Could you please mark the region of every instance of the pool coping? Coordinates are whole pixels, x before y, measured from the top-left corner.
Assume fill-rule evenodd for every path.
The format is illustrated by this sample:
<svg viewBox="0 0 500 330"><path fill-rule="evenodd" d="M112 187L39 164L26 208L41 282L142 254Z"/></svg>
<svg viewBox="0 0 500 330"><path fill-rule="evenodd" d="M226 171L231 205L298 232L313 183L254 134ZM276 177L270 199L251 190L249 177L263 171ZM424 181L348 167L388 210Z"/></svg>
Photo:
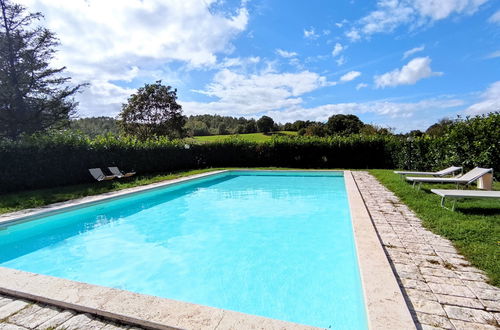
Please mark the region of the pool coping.
<svg viewBox="0 0 500 330"><path fill-rule="evenodd" d="M363 199L351 171L344 171L344 178L349 204L360 273L368 321L370 329L416 329L415 325L399 285L390 265Z"/></svg>
<svg viewBox="0 0 500 330"><path fill-rule="evenodd" d="M211 307L147 295L22 271L0 267L0 292L11 295L97 315L149 328L162 329L214 329L218 328L259 329L318 329L314 327ZM361 195L350 171L321 170L256 170L260 171L287 171L343 172L348 197L363 290L369 329L414 329L415 325L383 249ZM17 222L28 221L43 215L54 214L68 210L87 206L133 194L179 184L184 182L228 172L256 171L252 169L231 169L214 171L166 181L49 205L44 207L13 212L0 216L0 225Z"/></svg>

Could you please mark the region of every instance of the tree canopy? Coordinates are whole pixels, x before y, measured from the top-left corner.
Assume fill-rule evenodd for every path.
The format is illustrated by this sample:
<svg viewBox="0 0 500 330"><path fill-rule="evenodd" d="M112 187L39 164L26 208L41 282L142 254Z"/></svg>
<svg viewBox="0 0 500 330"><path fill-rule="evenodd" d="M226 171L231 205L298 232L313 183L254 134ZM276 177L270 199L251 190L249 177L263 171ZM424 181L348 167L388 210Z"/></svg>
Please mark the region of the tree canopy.
<svg viewBox="0 0 500 330"><path fill-rule="evenodd" d="M177 90L169 86L163 85L160 80L155 83L146 85L138 89L137 93L133 94L128 98L128 102L123 105L121 113L119 115L120 125L126 134L134 135L141 139L146 139L155 136L167 136L170 138L177 138L185 136L183 127L185 123L185 118L182 114L182 107L177 102Z"/></svg>
<svg viewBox="0 0 500 330"><path fill-rule="evenodd" d="M257 125L258 131L264 133L268 133L273 130L274 126L274 120L270 117L266 116L262 116L261 118L257 120Z"/></svg>
<svg viewBox="0 0 500 330"><path fill-rule="evenodd" d="M356 134L360 132L364 125L364 124L357 116L353 115L348 115L338 114L332 116L328 119L327 124L328 129L332 135L338 134L339 135L343 135Z"/></svg>
<svg viewBox="0 0 500 330"><path fill-rule="evenodd" d="M77 105L72 96L84 85L68 86L70 78L62 75L66 67L56 68L50 68L50 62L53 58L58 41L54 34L46 28L34 25L43 17L41 13L27 13L25 7L7 0L0 0L0 135L13 139L24 133L29 134L67 123L70 117L74 112Z"/></svg>

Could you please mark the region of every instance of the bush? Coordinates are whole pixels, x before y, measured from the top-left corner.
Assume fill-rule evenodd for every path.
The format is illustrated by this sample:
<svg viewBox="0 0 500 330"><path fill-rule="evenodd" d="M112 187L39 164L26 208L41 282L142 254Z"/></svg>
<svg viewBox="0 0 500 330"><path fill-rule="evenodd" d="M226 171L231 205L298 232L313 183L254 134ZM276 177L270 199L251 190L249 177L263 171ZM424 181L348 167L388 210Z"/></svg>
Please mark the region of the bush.
<svg viewBox="0 0 500 330"><path fill-rule="evenodd" d="M363 136L326 138L305 137L295 138L285 136L275 137L270 141L262 143L250 142L239 139L231 138L218 142L186 146L186 142L182 140L171 141L165 138L156 138L143 141L133 137L100 136L94 139L69 131L26 137L16 142L4 141L0 142L0 170L2 174L0 181L1 192L93 182L87 168L117 166L125 170L135 170L141 174L152 174L191 169L215 167L241 167L274 166L304 168L387 168L393 166L390 157L385 157L387 142L385 138L362 137Z"/></svg>
<svg viewBox="0 0 500 330"><path fill-rule="evenodd" d="M223 141L186 146L186 142L182 140L170 140L160 137L142 141L133 137L100 136L93 139L71 131L61 131L25 137L17 141L0 140L0 192L16 191L28 189L93 182L87 168L117 166L125 170L135 170L140 174L153 174L192 169L216 167L263 167L272 166L296 168L326 168L379 169L396 168L422 170L435 170L452 165L464 166L465 171L475 166L494 167L498 179L500 168L500 112L488 115L459 120L449 127L444 136L435 138L427 136L412 138L377 135L359 135L327 137L323 138L304 136L275 136L269 141L257 143L229 137Z"/></svg>

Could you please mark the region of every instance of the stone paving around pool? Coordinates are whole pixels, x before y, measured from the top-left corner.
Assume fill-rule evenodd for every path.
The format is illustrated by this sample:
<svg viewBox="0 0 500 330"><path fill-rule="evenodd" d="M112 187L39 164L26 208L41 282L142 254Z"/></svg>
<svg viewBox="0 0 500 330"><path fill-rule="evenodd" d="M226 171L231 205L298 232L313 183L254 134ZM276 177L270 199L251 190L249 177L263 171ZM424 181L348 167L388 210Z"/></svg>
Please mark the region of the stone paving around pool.
<svg viewBox="0 0 500 330"><path fill-rule="evenodd" d="M84 313L80 313L70 310L66 310L55 307L9 296L0 294L0 330L24 330L28 329L47 330L53 330L57 329L66 330L86 329L91 330L116 330L131 329L140 330L141 328L122 325Z"/></svg>
<svg viewBox="0 0 500 330"><path fill-rule="evenodd" d="M368 173L360 171L353 174L395 273L418 329L500 329L500 289L486 283L487 279L483 272L472 266L456 251L450 241L425 229L416 215L393 194Z"/></svg>

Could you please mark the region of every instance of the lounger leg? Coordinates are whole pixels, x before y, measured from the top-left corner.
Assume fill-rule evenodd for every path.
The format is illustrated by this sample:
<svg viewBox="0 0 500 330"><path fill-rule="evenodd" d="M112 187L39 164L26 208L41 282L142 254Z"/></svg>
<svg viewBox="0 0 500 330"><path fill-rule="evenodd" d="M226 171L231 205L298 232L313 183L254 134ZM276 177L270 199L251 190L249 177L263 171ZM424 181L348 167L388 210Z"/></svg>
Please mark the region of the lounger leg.
<svg viewBox="0 0 500 330"><path fill-rule="evenodd" d="M441 201L441 207L446 209L449 210L454 211L455 209L455 207L457 199L453 199L452 205L451 209L445 206L445 196L442 196Z"/></svg>

